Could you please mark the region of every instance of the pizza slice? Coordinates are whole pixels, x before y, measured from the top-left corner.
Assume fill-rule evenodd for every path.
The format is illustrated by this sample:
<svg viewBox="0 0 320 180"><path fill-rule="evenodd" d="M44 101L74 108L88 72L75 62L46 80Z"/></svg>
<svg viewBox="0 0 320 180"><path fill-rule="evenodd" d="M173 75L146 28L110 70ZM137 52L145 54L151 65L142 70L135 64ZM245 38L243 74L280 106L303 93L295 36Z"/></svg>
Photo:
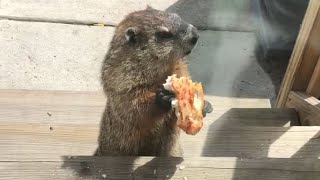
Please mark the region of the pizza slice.
<svg viewBox="0 0 320 180"><path fill-rule="evenodd" d="M203 123L203 116L202 112L204 105L204 95L202 85L201 83L195 83L186 77L182 77L178 78L175 74L168 77L165 84L164 83L164 88L175 93L176 99L171 102L174 108L176 115L178 119L177 123L178 127L188 134L194 135L197 134L202 127Z"/></svg>

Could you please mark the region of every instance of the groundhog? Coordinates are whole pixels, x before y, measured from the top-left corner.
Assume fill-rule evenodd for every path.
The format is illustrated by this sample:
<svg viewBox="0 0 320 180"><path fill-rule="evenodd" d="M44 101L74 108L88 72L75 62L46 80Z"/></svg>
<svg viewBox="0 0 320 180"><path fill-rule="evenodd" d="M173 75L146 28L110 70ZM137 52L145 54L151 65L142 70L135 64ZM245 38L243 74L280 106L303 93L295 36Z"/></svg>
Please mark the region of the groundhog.
<svg viewBox="0 0 320 180"><path fill-rule="evenodd" d="M196 44L198 40L199 36L196 28L182 20L177 14L160 11L148 6L145 10L137 11L129 14L116 27L114 36L110 44L110 48L103 62L102 69L102 79L103 89L107 99L105 110L100 125L99 146L95 154L99 156L181 156L181 150L178 142L179 130L176 124L177 119L171 107L171 102L175 95L165 90L162 85L168 76L175 74L178 76L189 76L184 57L189 54Z"/></svg>

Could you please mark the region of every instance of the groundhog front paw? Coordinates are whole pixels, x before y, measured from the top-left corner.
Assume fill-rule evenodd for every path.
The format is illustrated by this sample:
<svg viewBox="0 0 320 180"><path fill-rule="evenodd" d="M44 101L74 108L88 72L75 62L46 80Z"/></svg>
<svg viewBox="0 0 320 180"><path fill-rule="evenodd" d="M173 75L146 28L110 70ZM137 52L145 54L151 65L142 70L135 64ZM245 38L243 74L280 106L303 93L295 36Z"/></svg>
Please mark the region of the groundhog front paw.
<svg viewBox="0 0 320 180"><path fill-rule="evenodd" d="M213 110L211 103L208 101L204 100L204 104L203 111L202 110L203 117L207 117L206 116L207 113L211 113Z"/></svg>
<svg viewBox="0 0 320 180"><path fill-rule="evenodd" d="M163 109L167 111L169 111L172 107L172 100L174 100L175 96L175 94L173 92L163 89L156 91L156 104Z"/></svg>

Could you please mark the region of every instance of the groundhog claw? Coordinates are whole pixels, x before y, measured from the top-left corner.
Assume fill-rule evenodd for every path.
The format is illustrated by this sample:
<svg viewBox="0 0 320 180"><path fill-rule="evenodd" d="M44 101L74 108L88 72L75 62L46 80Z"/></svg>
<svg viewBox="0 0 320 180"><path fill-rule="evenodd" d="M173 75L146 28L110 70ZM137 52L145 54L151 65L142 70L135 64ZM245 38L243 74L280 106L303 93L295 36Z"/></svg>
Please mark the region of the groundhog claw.
<svg viewBox="0 0 320 180"><path fill-rule="evenodd" d="M211 103L205 100L204 99L204 103L203 112L202 110L203 118L204 116L205 118L207 113L211 113L213 110Z"/></svg>
<svg viewBox="0 0 320 180"><path fill-rule="evenodd" d="M163 108L163 109L168 111L169 110L172 108L172 102L175 98L175 94L173 92L163 89L156 91L156 103L159 107Z"/></svg>

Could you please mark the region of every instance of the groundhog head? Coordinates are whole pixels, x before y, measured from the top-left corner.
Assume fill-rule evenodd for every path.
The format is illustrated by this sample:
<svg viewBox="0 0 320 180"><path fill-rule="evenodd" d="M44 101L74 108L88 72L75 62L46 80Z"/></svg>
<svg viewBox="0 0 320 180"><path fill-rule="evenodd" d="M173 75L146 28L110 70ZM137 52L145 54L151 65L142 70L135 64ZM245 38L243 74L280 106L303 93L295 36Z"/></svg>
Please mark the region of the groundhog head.
<svg viewBox="0 0 320 180"><path fill-rule="evenodd" d="M154 9L148 6L145 10L138 11L128 14L116 28L114 36L110 44L110 49L105 61L104 72L110 74L111 73L115 76L126 76L121 81L129 81L130 76L133 84L140 80L139 84L146 83L152 79L156 79L170 68L174 62L176 60L180 59L189 54L196 44L199 38L197 28L181 19L179 15ZM126 84L130 82L122 82Z"/></svg>
<svg viewBox="0 0 320 180"><path fill-rule="evenodd" d="M174 13L169 13L162 11L156 10L148 6L148 8L142 11L138 11L130 14L119 24L116 30L117 42L121 43L124 50L131 51L131 50L136 51L151 53L162 58L168 59L168 57L182 57L189 54L197 42L199 37L197 30L194 26L186 22L180 18L180 16Z"/></svg>

